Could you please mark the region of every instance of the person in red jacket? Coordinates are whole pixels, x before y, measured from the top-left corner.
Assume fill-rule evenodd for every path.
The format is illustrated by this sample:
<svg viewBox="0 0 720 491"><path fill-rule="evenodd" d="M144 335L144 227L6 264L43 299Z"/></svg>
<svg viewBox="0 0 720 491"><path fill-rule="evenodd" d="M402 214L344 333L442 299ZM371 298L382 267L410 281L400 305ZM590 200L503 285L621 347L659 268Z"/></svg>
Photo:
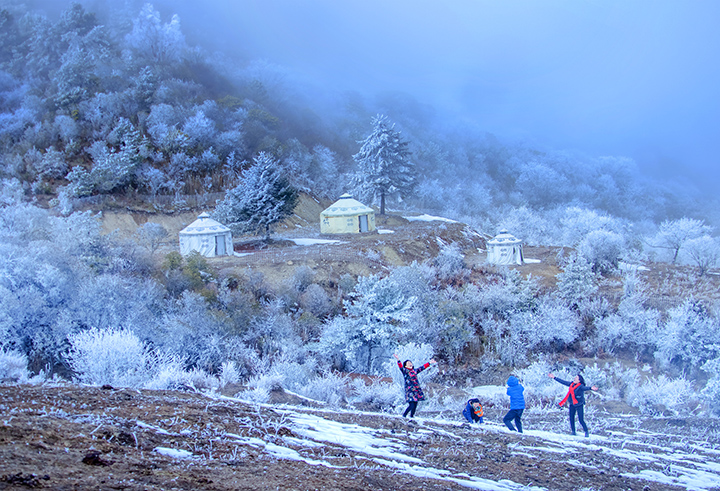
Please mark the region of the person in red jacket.
<svg viewBox="0 0 720 491"><path fill-rule="evenodd" d="M553 373L549 373L549 377L560 383L569 387L568 393L558 405L563 406L566 401L569 402L569 413L571 432L572 436L576 434L575 425L575 414L577 414L580 423L585 433L585 437L589 437L588 429L584 419L584 411L585 397L584 393L587 391L597 391L598 387L594 386L590 387L585 386L584 378L580 375L576 375L571 383L570 382L557 378Z"/></svg>
<svg viewBox="0 0 720 491"><path fill-rule="evenodd" d="M418 402L425 400L424 394L420 386L417 375L421 372L437 362L433 359L416 369L411 361L407 360L403 363L401 363L397 354L393 354L403 375L405 388L405 398L408 403L408 407L403 414L405 418L409 412L410 418L414 417Z"/></svg>

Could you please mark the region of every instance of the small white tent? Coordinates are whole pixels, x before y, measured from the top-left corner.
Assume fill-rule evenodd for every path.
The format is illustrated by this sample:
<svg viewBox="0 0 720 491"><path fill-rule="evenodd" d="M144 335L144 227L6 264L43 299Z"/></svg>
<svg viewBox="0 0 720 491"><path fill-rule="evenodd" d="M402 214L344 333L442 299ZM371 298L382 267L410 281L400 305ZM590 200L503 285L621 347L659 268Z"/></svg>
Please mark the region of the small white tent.
<svg viewBox="0 0 720 491"><path fill-rule="evenodd" d="M516 264L521 265L524 261L522 247L522 241L510 234L507 230L504 229L492 239L487 242L487 262L492 264L505 265Z"/></svg>
<svg viewBox="0 0 720 491"><path fill-rule="evenodd" d="M206 257L211 257L225 255L232 255L233 251L232 236L231 232L229 228L210 218L209 213L202 213L195 221L179 232L180 251L182 255L188 255L195 251Z"/></svg>
<svg viewBox="0 0 720 491"><path fill-rule="evenodd" d="M320 213L321 227L321 233L333 234L370 232L376 230L375 221L375 213L373 209L352 198L350 194L343 194L338 201Z"/></svg>

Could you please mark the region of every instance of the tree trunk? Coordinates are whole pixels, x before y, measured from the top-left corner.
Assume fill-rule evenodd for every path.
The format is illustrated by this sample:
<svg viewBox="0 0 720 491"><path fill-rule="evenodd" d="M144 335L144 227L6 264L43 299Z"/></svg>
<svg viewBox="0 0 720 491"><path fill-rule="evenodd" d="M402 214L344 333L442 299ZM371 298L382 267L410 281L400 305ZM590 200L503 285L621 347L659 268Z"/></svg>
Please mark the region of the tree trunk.
<svg viewBox="0 0 720 491"><path fill-rule="evenodd" d="M385 215L385 194L386 193L382 192L380 198L380 215Z"/></svg>
<svg viewBox="0 0 720 491"><path fill-rule="evenodd" d="M371 374L372 360L372 353L373 343L369 341L368 346L368 359L366 372L367 374Z"/></svg>

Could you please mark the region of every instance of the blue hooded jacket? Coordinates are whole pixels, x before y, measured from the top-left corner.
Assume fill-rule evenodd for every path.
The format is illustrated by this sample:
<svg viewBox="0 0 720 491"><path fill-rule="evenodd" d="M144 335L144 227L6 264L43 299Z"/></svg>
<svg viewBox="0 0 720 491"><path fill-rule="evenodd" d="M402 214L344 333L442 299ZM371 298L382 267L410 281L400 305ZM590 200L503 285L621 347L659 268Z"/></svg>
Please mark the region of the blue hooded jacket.
<svg viewBox="0 0 720 491"><path fill-rule="evenodd" d="M510 409L525 409L525 402L523 392L524 392L524 388L519 382L517 378L513 376L510 376L507 382L508 387L507 391L507 395L510 396Z"/></svg>

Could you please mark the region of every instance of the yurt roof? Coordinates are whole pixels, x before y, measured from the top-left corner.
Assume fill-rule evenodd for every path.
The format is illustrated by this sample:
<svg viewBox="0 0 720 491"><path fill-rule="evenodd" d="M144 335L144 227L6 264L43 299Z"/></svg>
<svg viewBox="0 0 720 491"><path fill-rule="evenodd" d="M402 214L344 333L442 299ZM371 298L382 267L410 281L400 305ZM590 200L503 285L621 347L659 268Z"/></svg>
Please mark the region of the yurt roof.
<svg viewBox="0 0 720 491"><path fill-rule="evenodd" d="M352 198L352 195L345 193L336 202L322 212L320 216L351 216L369 213L374 213L373 209Z"/></svg>
<svg viewBox="0 0 720 491"><path fill-rule="evenodd" d="M180 234L187 235L201 235L218 233L231 231L228 227L212 219L209 214L205 212L199 215L197 219L181 231Z"/></svg>
<svg viewBox="0 0 720 491"><path fill-rule="evenodd" d="M488 241L488 244L495 245L511 245L516 244L522 242L521 240L516 238L505 229L502 229L499 234L492 239Z"/></svg>

